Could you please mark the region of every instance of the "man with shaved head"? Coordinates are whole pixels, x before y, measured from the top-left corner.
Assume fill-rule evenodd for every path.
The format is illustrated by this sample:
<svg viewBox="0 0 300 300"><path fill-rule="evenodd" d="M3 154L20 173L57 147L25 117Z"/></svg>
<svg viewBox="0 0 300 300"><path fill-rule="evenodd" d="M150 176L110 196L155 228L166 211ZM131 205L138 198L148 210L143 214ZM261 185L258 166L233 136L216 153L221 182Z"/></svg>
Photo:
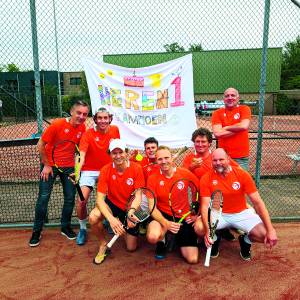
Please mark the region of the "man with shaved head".
<svg viewBox="0 0 300 300"><path fill-rule="evenodd" d="M212 127L214 135L218 141L218 146L224 149L232 159L234 159L240 166L246 170L248 170L249 158L249 143L248 130L250 123L251 115L251 111L249 107L245 105L239 105L239 101L240 99L238 90L231 87L225 90L223 99L225 107L214 111L212 115Z"/></svg>
<svg viewBox="0 0 300 300"><path fill-rule="evenodd" d="M219 237L214 243L210 238L207 218L208 214L208 208L212 193L217 190L223 191L223 210L218 224L217 229L221 229L229 227L234 227L246 233L239 236L240 250L241 257L245 260L251 260L251 246L252 242L259 242L264 243L267 247L272 248L277 242L277 237L276 232L272 225L267 209L257 190L254 182L250 174L241 168L230 165L229 158L224 149L218 148L212 154L212 163L213 169L202 177L200 183L201 209L202 222L200 218L195 225L197 233L197 227L204 226L205 230L204 240L207 247L213 246L218 248L219 242ZM247 195L254 208L248 208L246 202Z"/></svg>

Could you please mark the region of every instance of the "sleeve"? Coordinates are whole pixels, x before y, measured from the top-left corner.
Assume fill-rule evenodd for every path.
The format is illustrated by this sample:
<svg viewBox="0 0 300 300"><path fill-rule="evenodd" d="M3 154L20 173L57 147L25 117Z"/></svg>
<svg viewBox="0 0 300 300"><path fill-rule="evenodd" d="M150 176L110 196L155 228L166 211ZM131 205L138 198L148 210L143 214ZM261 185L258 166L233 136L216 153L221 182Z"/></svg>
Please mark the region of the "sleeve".
<svg viewBox="0 0 300 300"><path fill-rule="evenodd" d="M257 189L254 181L251 176L248 172L244 171L242 176L241 177L243 178L244 188L245 193L248 195L257 191Z"/></svg>
<svg viewBox="0 0 300 300"><path fill-rule="evenodd" d="M200 196L203 197L209 197L211 196L211 192L209 186L209 174L205 174L204 177L203 175L200 181Z"/></svg>
<svg viewBox="0 0 300 300"><path fill-rule="evenodd" d="M199 180L197 176L195 174L188 170L185 171L187 171L187 175L188 179L192 181L197 187L199 190Z"/></svg>
<svg viewBox="0 0 300 300"><path fill-rule="evenodd" d="M97 188L97 192L100 192L104 194L107 194L108 190L108 169L107 165L101 169L98 180Z"/></svg>
<svg viewBox="0 0 300 300"><path fill-rule="evenodd" d="M221 114L219 109L217 110L212 113L212 116L211 121L212 125L222 124L222 121L220 117Z"/></svg>
<svg viewBox="0 0 300 300"><path fill-rule="evenodd" d="M54 121L50 126L46 128L46 129L43 133L41 139L46 143L50 143L54 141L56 136L57 128L57 122Z"/></svg>
<svg viewBox="0 0 300 300"><path fill-rule="evenodd" d="M81 151L86 153L88 149L89 145L89 131L85 131L80 140L79 149Z"/></svg>
<svg viewBox="0 0 300 300"><path fill-rule="evenodd" d="M249 107L245 105L243 106L242 107L241 116L241 120L249 119L250 121L251 117L251 111L250 107Z"/></svg>

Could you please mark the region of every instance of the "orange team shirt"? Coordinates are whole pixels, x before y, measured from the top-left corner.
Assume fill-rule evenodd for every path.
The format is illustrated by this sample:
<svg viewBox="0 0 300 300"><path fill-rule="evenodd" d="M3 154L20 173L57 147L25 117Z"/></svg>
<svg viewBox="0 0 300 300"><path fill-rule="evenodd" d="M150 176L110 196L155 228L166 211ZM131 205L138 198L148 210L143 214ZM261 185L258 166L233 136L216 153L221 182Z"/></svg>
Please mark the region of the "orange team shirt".
<svg viewBox="0 0 300 300"><path fill-rule="evenodd" d="M246 171L239 167L235 167L233 166L228 174L226 174L225 178L223 177L213 170L207 173L201 178L200 183L200 197L211 197L212 193L216 190L221 190L223 194L223 213L239 213L247 208L246 199L246 195L253 193L257 191L255 184L250 174Z"/></svg>
<svg viewBox="0 0 300 300"><path fill-rule="evenodd" d="M170 216L172 216L172 212L169 205L169 193L174 182L180 179L187 179L192 181L198 188L199 184L199 179L191 172L185 168L177 167L175 172L172 177L173 178L168 178L164 176L161 172L157 172L151 175L148 179L147 183L147 187L154 192L157 200L157 207L161 212L165 213Z"/></svg>
<svg viewBox="0 0 300 300"><path fill-rule="evenodd" d="M133 162L128 162L128 166L122 175L118 174L118 173L113 163L110 163L106 165L101 169L97 187L97 191L107 195L108 198L111 202L124 211L126 210L126 205L129 198L131 194L135 189L145 186L145 183L143 173L141 166Z"/></svg>
<svg viewBox="0 0 300 300"><path fill-rule="evenodd" d="M119 139L120 135L118 127L114 125L109 125L107 133L101 133L94 128L91 128L84 133L80 141L79 150L86 153L85 160L82 171L90 170L88 171L99 171L103 166L111 161L110 155L107 153L108 147L109 149L109 144L112 139Z"/></svg>
<svg viewBox="0 0 300 300"><path fill-rule="evenodd" d="M149 176L156 172L160 169L158 165L155 160L150 160L147 156L143 157L144 158L140 161L137 161L135 157L137 156L135 155L134 155L129 159L137 163L142 167L144 175L145 181L147 182Z"/></svg>
<svg viewBox="0 0 300 300"><path fill-rule="evenodd" d="M46 143L45 148L46 154L50 165L53 166L54 164L52 158L52 151L55 144L61 141L65 140L69 140L77 144L78 144L83 133L85 132L86 128L85 124L82 124L76 127L74 127L70 124L69 119L58 119L53 121L49 127L48 126L40 138ZM58 145L56 159L56 163L61 167L74 167L74 155L75 151L74 146L70 143L67 148L62 145L61 150Z"/></svg>
<svg viewBox="0 0 300 300"><path fill-rule="evenodd" d="M231 136L227 137L222 137L218 139L218 146L225 149L229 156L233 158L240 158L249 156L249 143L248 130L245 130L238 132ZM212 126L220 124L224 127L238 123L246 119L251 119L251 111L249 107L245 105L239 105L232 110L229 110L225 108L221 108L213 112L212 117Z"/></svg>
<svg viewBox="0 0 300 300"><path fill-rule="evenodd" d="M195 174L198 178L200 180L203 175L209 171L212 170L212 157L211 153L205 158L203 160L202 164L198 167L192 169L189 167L191 164L193 159L196 158L200 158L200 156L196 153L190 153L186 155L183 162L183 167L189 170ZM239 166L239 164L230 158L230 165L233 166Z"/></svg>

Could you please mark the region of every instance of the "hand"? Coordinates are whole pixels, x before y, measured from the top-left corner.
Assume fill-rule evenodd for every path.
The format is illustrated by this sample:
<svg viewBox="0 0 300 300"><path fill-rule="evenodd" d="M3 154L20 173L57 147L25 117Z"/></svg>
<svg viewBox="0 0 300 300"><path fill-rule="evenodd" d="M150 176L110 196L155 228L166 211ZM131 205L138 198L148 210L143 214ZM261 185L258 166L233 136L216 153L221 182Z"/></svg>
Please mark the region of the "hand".
<svg viewBox="0 0 300 300"><path fill-rule="evenodd" d="M108 220L112 229L115 234L122 235L126 232L125 231L123 224L121 223L119 219L112 216L109 220Z"/></svg>
<svg viewBox="0 0 300 300"><path fill-rule="evenodd" d="M211 238L209 233L206 233L204 237L204 241L207 248L213 247L212 246L214 242Z"/></svg>
<svg viewBox="0 0 300 300"><path fill-rule="evenodd" d="M130 208L132 209L129 209L128 213L127 220L128 227L132 228L133 227L140 221L136 215L133 213L135 213L135 209L134 208ZM130 223L131 225L128 224Z"/></svg>
<svg viewBox="0 0 300 300"><path fill-rule="evenodd" d="M71 182L75 185L76 184L75 177L75 173L73 172L74 173L70 173L68 177Z"/></svg>
<svg viewBox="0 0 300 300"><path fill-rule="evenodd" d="M273 228L272 230L268 231L267 232L264 240L264 244L270 249L277 244L278 239L277 236L275 229Z"/></svg>
<svg viewBox="0 0 300 300"><path fill-rule="evenodd" d="M191 224L195 223L195 222L199 216L194 214L192 214L188 215L185 219L185 222L189 224Z"/></svg>
<svg viewBox="0 0 300 300"><path fill-rule="evenodd" d="M193 169L201 166L203 162L203 159L201 158L193 158L192 162L190 166L191 169Z"/></svg>
<svg viewBox="0 0 300 300"><path fill-rule="evenodd" d="M168 221L167 228L168 230L174 234L177 234L182 224L176 223L177 222Z"/></svg>
<svg viewBox="0 0 300 300"><path fill-rule="evenodd" d="M44 181L48 181L49 175L53 176L53 170L51 166L44 165L44 166L40 174L40 178Z"/></svg>

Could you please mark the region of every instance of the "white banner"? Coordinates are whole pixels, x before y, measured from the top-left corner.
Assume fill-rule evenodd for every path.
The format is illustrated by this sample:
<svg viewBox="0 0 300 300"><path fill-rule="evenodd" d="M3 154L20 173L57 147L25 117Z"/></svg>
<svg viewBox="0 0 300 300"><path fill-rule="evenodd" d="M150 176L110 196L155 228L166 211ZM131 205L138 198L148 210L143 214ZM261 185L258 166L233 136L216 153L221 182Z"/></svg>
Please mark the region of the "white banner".
<svg viewBox="0 0 300 300"><path fill-rule="evenodd" d="M194 109L193 74L192 60L192 54L164 63L148 67L140 68L126 68L86 58L82 59L87 80L91 101L93 115L99 107L105 107L114 114L113 124L119 126L121 138L125 140L129 148L140 149L144 148L144 140L151 136L155 137L159 142L160 145L166 145L172 148L178 148L187 145L191 145L191 137L192 133L196 128L196 119Z"/></svg>

